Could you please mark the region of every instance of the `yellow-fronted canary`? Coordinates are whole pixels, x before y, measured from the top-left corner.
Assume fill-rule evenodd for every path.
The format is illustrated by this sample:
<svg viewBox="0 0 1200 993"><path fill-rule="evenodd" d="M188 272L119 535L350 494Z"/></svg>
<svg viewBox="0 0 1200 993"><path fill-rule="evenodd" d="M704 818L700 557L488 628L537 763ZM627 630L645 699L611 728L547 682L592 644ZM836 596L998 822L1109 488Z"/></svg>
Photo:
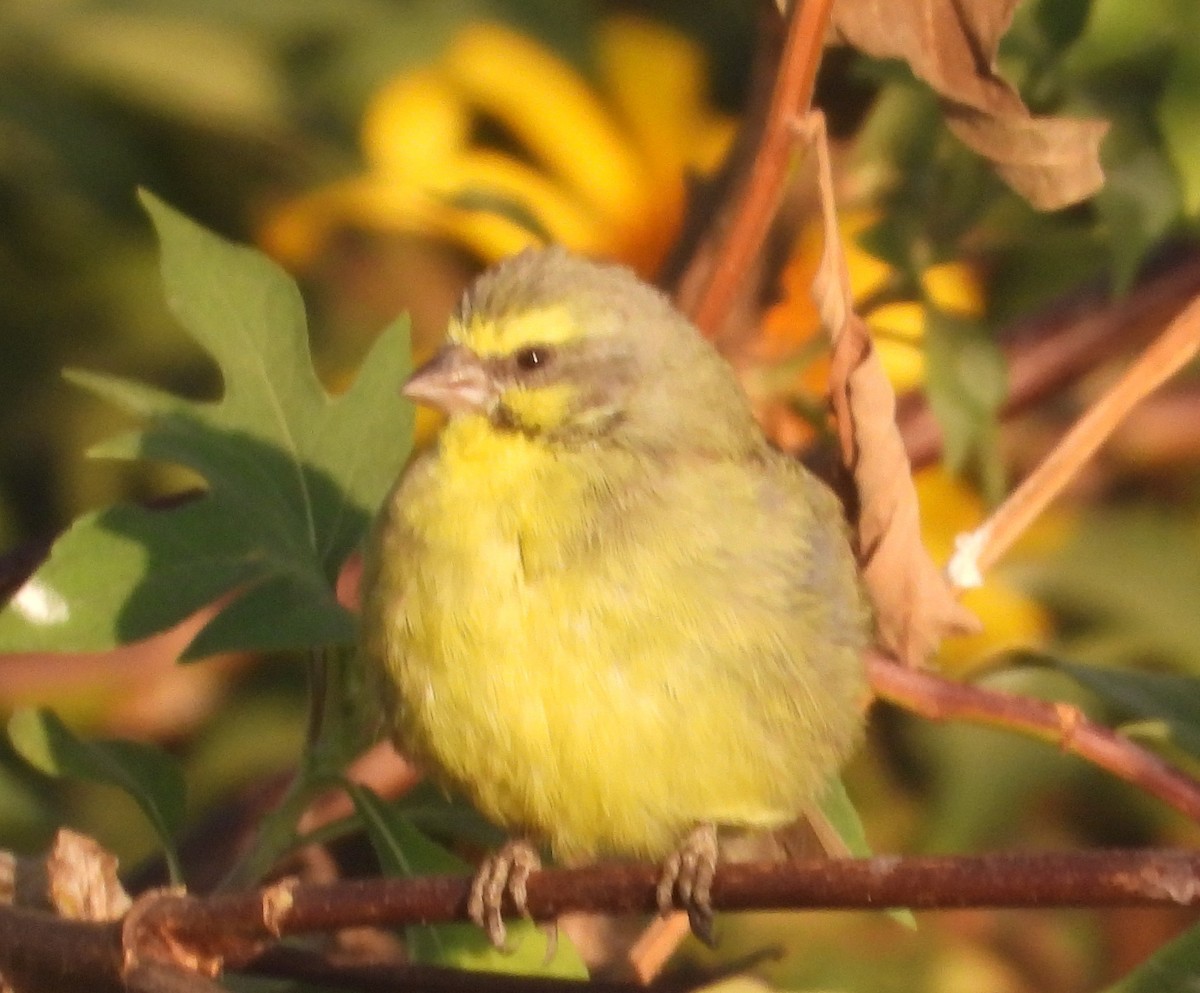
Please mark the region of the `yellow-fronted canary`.
<svg viewBox="0 0 1200 993"><path fill-rule="evenodd" d="M467 292L442 350L407 381L405 395L449 415L436 446L411 460L382 507L368 545L363 586L363 652L384 674L390 726L401 749L517 838L482 866L472 894L472 913L499 945L505 937L498 904L505 888L522 904L525 877L537 865L536 842L568 861L610 855L666 860L659 903L687 905L694 929L711 938L710 893L719 827L776 829L810 809L860 736L869 619L839 501L822 482L766 442L728 364L662 294L627 271L548 249L523 252L482 275Z"/></svg>

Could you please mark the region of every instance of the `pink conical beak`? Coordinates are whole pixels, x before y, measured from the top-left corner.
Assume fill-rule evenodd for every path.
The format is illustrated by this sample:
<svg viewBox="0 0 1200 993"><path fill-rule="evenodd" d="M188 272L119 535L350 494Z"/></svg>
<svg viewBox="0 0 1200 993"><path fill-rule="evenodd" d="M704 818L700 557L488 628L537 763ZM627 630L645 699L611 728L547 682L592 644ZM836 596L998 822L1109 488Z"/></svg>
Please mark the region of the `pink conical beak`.
<svg viewBox="0 0 1200 993"><path fill-rule="evenodd" d="M413 401L430 405L449 415L468 413L488 413L497 398L497 386L477 355L461 345L447 345L411 375L402 388L402 395Z"/></svg>

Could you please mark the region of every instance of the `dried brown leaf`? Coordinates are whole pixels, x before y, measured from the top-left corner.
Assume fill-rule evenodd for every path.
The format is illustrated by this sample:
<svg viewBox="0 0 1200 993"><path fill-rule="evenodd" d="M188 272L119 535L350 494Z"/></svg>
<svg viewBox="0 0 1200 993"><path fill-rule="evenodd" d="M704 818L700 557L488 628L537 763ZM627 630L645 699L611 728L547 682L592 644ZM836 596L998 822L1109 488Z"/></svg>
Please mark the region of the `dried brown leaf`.
<svg viewBox="0 0 1200 993"><path fill-rule="evenodd" d="M131 902L117 875L118 859L91 837L63 828L56 833L53 844L43 859L19 858L8 852L0 852L0 903L52 911L64 919L103 922L117 920L130 908Z"/></svg>
<svg viewBox="0 0 1200 993"><path fill-rule="evenodd" d="M858 514L855 523L856 549L864 581L874 604L878 642L884 649L912 666L925 661L946 634L977 630L979 622L957 602L955 593L927 552L921 539L918 503L905 448L895 421L895 395L876 353L866 325L854 311L846 259L839 232L823 118L810 113L802 130L816 156L824 232L824 246L820 265L813 283L813 294L833 347L830 388L842 460L854 480L858 496Z"/></svg>
<svg viewBox="0 0 1200 993"><path fill-rule="evenodd" d="M875 57L906 60L916 76L930 85L940 96L951 131L968 146L990 160L1003 180L1040 210L1058 209L1091 196L1105 180L1099 160L1099 145L1108 127L1107 122L1080 118L1032 116L1013 87L997 74L995 62L999 42L1011 20L1016 0L835 0L830 33L835 42L846 43Z"/></svg>
<svg viewBox="0 0 1200 993"><path fill-rule="evenodd" d="M90 837L62 827L56 834L54 843L45 860L48 898L53 908L64 918L93 921L111 921L119 919L129 908L132 902L117 876L118 859Z"/></svg>

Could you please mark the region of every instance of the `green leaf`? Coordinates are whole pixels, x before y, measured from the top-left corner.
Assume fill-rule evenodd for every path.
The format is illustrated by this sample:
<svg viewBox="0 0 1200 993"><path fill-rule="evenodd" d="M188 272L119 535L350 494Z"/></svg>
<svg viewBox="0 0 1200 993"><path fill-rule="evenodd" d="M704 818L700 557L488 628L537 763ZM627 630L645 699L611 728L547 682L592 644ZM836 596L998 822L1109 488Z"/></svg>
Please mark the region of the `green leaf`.
<svg viewBox="0 0 1200 993"><path fill-rule="evenodd" d="M1166 76L1166 85L1157 109L1158 122L1161 128L1165 146L1182 185L1184 211L1190 217L1200 216L1200 130L1197 126L1197 120L1200 115L1200 59L1189 44L1178 48Z"/></svg>
<svg viewBox="0 0 1200 993"><path fill-rule="evenodd" d="M409 453L412 409L397 393L410 365L406 321L400 320L381 334L351 389L334 399L324 392L311 366L302 302L293 282L261 253L225 242L148 195L142 197L161 239L163 277L170 306L190 335L217 361L225 384L222 399L209 403L189 401L139 383L91 373L72 373L72 380L146 420L144 428L101 443L92 454L116 459L147 459L179 464L198 472L208 488L170 511L122 505L82 517L57 541L49 559L0 615L0 650L103 650L164 630L220 596L237 591L241 597L202 630L188 651L191 656L227 650L286 649L353 640L355 620L334 598L334 579Z"/></svg>
<svg viewBox="0 0 1200 993"><path fill-rule="evenodd" d="M1045 0L1043 2L1022 6L1015 17L1021 19L1022 13L1040 29L1045 48L1057 56L1062 47L1076 40L1083 31L1091 4L1089 0Z"/></svg>
<svg viewBox="0 0 1200 993"><path fill-rule="evenodd" d="M1158 951L1134 970L1106 989L1103 993L1194 993L1197 987L1197 978L1200 974L1200 926L1191 929Z"/></svg>
<svg viewBox="0 0 1200 993"><path fill-rule="evenodd" d="M478 813L476 809L463 799L450 796L426 778L394 804L397 810L422 832L437 837L446 837L478 849L498 848L506 839L505 833Z"/></svg>
<svg viewBox="0 0 1200 993"><path fill-rule="evenodd" d="M997 412L1007 393L1007 377L1003 356L991 335L978 324L946 314L926 302L926 352L928 364L927 388L930 404L945 436L944 461L953 473L976 475L986 496L995 502L1003 495L1003 464L997 447L998 435Z"/></svg>
<svg viewBox="0 0 1200 993"><path fill-rule="evenodd" d="M821 811L851 854L856 857L869 857L872 853L867 842L863 825L840 777L834 776L829 782L819 804Z"/></svg>
<svg viewBox="0 0 1200 993"><path fill-rule="evenodd" d="M171 841L182 824L185 813L185 787L182 773L177 763L164 752L151 746L130 741L116 740L87 742L78 738L49 710L28 708L16 711L10 719L7 730L14 748L31 765L49 776L76 779L116 787L129 795L138 805L163 843L169 868L174 882L182 882L178 859Z"/></svg>
<svg viewBox="0 0 1200 993"><path fill-rule="evenodd" d="M1130 716L1162 722L1166 725L1171 741L1200 758L1200 678L1173 674L1125 670L1077 664L1054 658L1051 664L1070 675L1078 682Z"/></svg>
<svg viewBox="0 0 1200 993"><path fill-rule="evenodd" d="M1080 634L1064 635L1063 654L1115 662L1139 656L1200 676L1200 613L1195 608L1196 590L1200 588L1200 531L1188 516L1165 512L1160 506L1150 505L1092 512L1078 520L1071 541L1053 557L1025 566L1040 596L1049 599L1053 605L1089 622L1086 626L1072 626Z"/></svg>
<svg viewBox="0 0 1200 993"><path fill-rule="evenodd" d="M821 811L833 829L846 846L852 856L866 858L872 855L860 817L849 796L840 777L834 776L829 782L819 804ZM891 908L886 913L904 927L915 930L917 926L915 917L908 908Z"/></svg>
<svg viewBox="0 0 1200 993"><path fill-rule="evenodd" d="M1144 118L1144 108L1139 106L1124 111L1112 110L1110 117L1113 126L1105 142L1103 153L1106 183L1096 196L1096 205L1108 231L1107 243L1113 258L1114 280L1117 292L1124 292L1130 287L1146 254L1155 247L1181 215L1180 189L1176 175L1158 147L1156 137Z"/></svg>
<svg viewBox="0 0 1200 993"><path fill-rule="evenodd" d="M512 953L503 952L493 947L483 931L473 924L458 923L433 926L413 925L405 929L411 961L475 970L568 978L587 978L586 967L569 941L560 933L555 957L547 963L545 959L546 943L537 926L529 921L509 921L507 925ZM401 878L410 878L430 874L468 874L472 871L469 865L428 837L395 807L384 803L371 791L355 783L347 782L343 785L354 802L386 875Z"/></svg>
<svg viewBox="0 0 1200 993"><path fill-rule="evenodd" d="M1065 59L1066 69L1070 74L1086 78L1109 73L1124 73L1127 77L1131 66L1156 66L1160 73L1163 60L1173 46L1173 36L1179 29L1176 0L1146 0L1134 6L1123 0L1092 0L1084 31Z"/></svg>

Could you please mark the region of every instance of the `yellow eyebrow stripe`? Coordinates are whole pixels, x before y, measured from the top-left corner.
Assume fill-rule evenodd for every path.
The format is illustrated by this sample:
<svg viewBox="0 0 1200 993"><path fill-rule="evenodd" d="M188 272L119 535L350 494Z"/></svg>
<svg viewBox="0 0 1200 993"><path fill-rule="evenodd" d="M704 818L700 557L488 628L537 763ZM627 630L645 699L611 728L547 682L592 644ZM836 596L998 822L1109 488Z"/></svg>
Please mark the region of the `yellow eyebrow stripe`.
<svg viewBox="0 0 1200 993"><path fill-rule="evenodd" d="M572 315L566 305L554 305L526 311L496 320L481 316L473 317L466 325L453 321L448 333L451 340L467 347L480 357L507 356L523 346L539 344L555 345L578 339L579 333Z"/></svg>

